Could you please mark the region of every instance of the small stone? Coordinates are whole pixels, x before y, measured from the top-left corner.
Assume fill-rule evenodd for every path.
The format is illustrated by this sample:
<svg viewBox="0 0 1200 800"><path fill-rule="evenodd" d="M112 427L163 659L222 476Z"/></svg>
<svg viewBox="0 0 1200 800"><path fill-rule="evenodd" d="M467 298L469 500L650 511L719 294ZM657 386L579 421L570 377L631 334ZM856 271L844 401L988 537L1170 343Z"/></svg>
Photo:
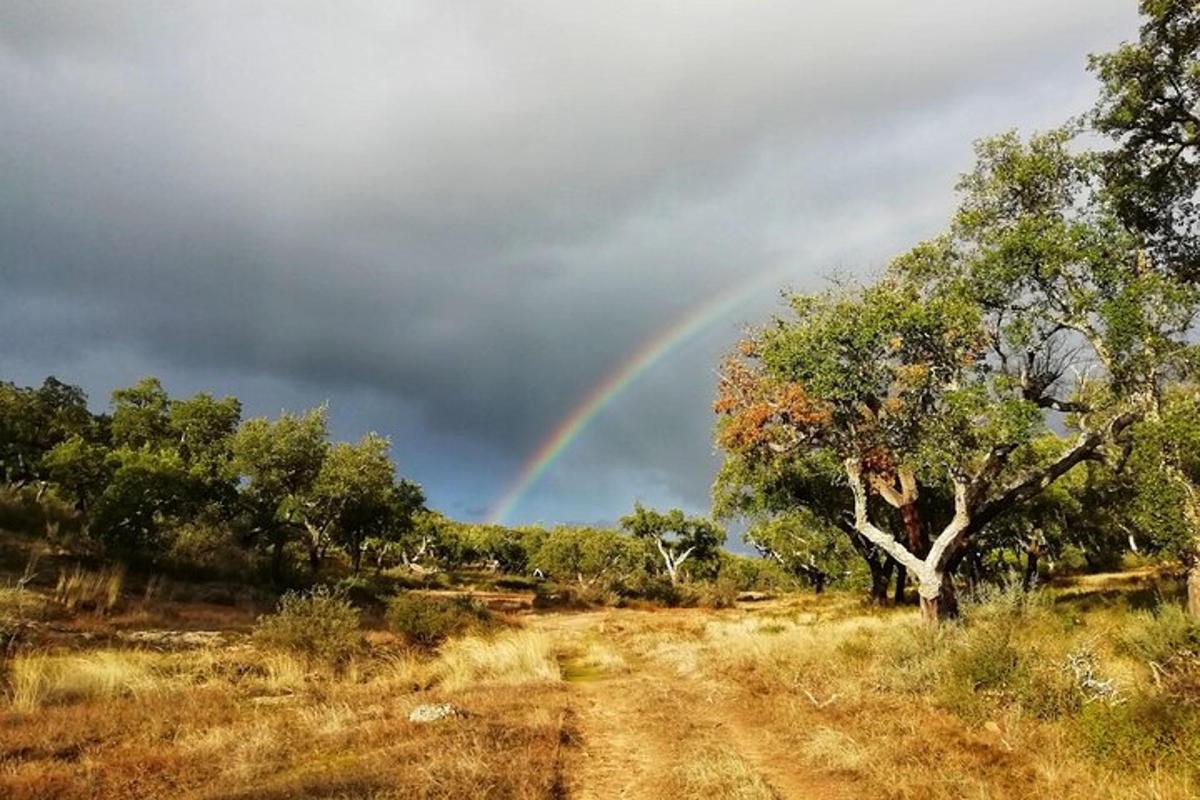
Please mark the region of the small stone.
<svg viewBox="0 0 1200 800"><path fill-rule="evenodd" d="M416 707L411 711L408 718L411 722L426 723L459 716L464 716L464 712L448 703L439 704L423 704Z"/></svg>

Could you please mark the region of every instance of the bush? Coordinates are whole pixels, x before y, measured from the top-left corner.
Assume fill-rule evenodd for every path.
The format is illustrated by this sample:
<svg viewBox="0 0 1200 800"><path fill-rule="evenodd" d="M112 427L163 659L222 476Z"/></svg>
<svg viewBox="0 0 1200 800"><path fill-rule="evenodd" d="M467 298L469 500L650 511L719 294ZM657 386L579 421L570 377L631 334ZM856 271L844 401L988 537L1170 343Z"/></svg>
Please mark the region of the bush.
<svg viewBox="0 0 1200 800"><path fill-rule="evenodd" d="M1133 767L1187 759L1191 760L1200 756L1200 711L1163 696L1142 694L1128 699L1125 703L1114 705L1099 703L1088 704L1077 721L1086 752L1102 763Z"/></svg>
<svg viewBox="0 0 1200 800"><path fill-rule="evenodd" d="M389 629L401 636L410 644L421 647L434 647L448 638L468 631L491 628L494 622L490 612L479 602L464 596L445 601L409 594L399 594L389 602L385 617Z"/></svg>
<svg viewBox="0 0 1200 800"><path fill-rule="evenodd" d="M1118 646L1122 652L1148 662L1164 662L1181 651L1200 649L1200 625L1186 615L1183 609L1173 604L1165 604L1150 612L1136 612L1130 624L1123 630L1118 639Z"/></svg>
<svg viewBox="0 0 1200 800"><path fill-rule="evenodd" d="M734 607L738 591L736 584L729 580L723 579L685 586L680 594L679 603L683 605L714 609L724 609Z"/></svg>
<svg viewBox="0 0 1200 800"><path fill-rule="evenodd" d="M254 639L260 645L268 648L288 651L317 660L334 663L344 661L357 650L361 642L359 630L359 613L342 593L325 586L319 586L308 592L289 592L282 597L275 613L259 618L254 631Z"/></svg>
<svg viewBox="0 0 1200 800"><path fill-rule="evenodd" d="M659 575L638 575L621 591L622 595L646 600L664 606L673 607L681 604L682 596L680 589L665 578Z"/></svg>

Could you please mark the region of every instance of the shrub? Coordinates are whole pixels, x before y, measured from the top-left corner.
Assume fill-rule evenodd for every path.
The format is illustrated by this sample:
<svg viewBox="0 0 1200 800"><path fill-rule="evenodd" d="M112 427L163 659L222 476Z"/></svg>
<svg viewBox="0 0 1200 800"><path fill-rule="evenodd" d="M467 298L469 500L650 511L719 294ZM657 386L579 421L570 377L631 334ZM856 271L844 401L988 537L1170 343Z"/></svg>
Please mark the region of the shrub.
<svg viewBox="0 0 1200 800"><path fill-rule="evenodd" d="M1039 719L1052 720L1078 713L1084 702L1085 694L1069 670L1034 653L1024 658L1025 667L1015 687L1015 700L1020 707Z"/></svg>
<svg viewBox="0 0 1200 800"><path fill-rule="evenodd" d="M461 634L469 630L487 629L493 624L492 616L484 606L472 598L463 596L448 600L437 600L412 594L399 594L389 602L385 617L389 629L403 637L409 644L424 647L434 647L452 636Z"/></svg>
<svg viewBox="0 0 1200 800"><path fill-rule="evenodd" d="M1166 604L1158 607L1152 612L1135 612L1130 624L1123 630L1118 638L1119 649L1125 653L1148 662L1164 662L1181 651L1200 649L1200 625L1188 617L1182 608L1173 604Z"/></svg>
<svg viewBox="0 0 1200 800"><path fill-rule="evenodd" d="M360 646L359 613L342 593L325 586L319 586L308 592L289 592L282 597L275 613L259 618L254 631L255 641L264 647L292 652L320 661L340 662L345 660Z"/></svg>
<svg viewBox="0 0 1200 800"><path fill-rule="evenodd" d="M1161 695L1135 695L1122 704L1091 703L1085 707L1077 722L1085 750L1101 763L1132 767L1200 757L1200 711Z"/></svg>
<svg viewBox="0 0 1200 800"><path fill-rule="evenodd" d="M720 580L685 586L681 592L678 602L683 605L715 609L724 609L734 607L737 595L737 586L731 580L719 579Z"/></svg>
<svg viewBox="0 0 1200 800"><path fill-rule="evenodd" d="M659 575L650 575L642 574L634 577L622 591L622 595L642 599L665 606L672 607L680 605L682 598L682 591L665 578Z"/></svg>

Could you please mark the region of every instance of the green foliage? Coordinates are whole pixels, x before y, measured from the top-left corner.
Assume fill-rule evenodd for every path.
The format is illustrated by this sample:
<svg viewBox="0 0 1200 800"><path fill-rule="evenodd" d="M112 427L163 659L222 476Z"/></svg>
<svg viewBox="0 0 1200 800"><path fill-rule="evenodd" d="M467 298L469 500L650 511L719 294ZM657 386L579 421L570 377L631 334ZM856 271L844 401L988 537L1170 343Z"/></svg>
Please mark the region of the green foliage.
<svg viewBox="0 0 1200 800"><path fill-rule="evenodd" d="M328 663L344 662L361 646L361 635L359 629L359 613L342 593L320 585L307 592L288 592L281 598L276 612L259 618L254 630L254 641L262 647L286 651Z"/></svg>
<svg viewBox="0 0 1200 800"><path fill-rule="evenodd" d="M1120 704L1091 703L1085 706L1076 723L1084 749L1099 762L1109 766L1124 767L1166 766L1200 758L1200 710L1162 695L1137 694Z"/></svg>
<svg viewBox="0 0 1200 800"><path fill-rule="evenodd" d="M1183 651L1188 650L1200 653L1200 621L1189 618L1180 607L1166 602L1152 611L1135 611L1118 639L1120 650L1141 660L1161 664Z"/></svg>
<svg viewBox="0 0 1200 800"><path fill-rule="evenodd" d="M7 482L22 483L45 477L41 463L42 456L59 444L75 436L91 440L102 436L101 425L93 419L86 406L86 395L78 388L49 376L39 388L23 388L7 382L0 382L0 478Z"/></svg>
<svg viewBox="0 0 1200 800"><path fill-rule="evenodd" d="M158 449L167 446L171 438L169 411L169 398L159 379L147 376L134 386L115 390L112 394L111 438L114 446L132 449Z"/></svg>
<svg viewBox="0 0 1200 800"><path fill-rule="evenodd" d="M289 499L295 504L288 507L303 523L309 534L310 562L316 568L329 542L335 541L349 556L357 573L366 541L370 537L380 537L392 526L394 470L389 454L390 444L386 438L369 433L357 443L337 443L329 449L312 484L298 496Z"/></svg>
<svg viewBox="0 0 1200 800"><path fill-rule="evenodd" d="M1137 527L1145 542L1155 549L1190 562L1200 557L1200 416L1194 386L1173 391L1166 397L1159 415L1142 421L1134 430L1130 454L1127 463L1126 484L1130 499L1128 510L1131 524Z"/></svg>
<svg viewBox="0 0 1200 800"><path fill-rule="evenodd" d="M857 556L846 533L830 525L807 509L802 509L757 520L745 533L744 539L763 555L776 563L787 573L804 582L819 592L845 578L851 571L851 565Z"/></svg>
<svg viewBox="0 0 1200 800"><path fill-rule="evenodd" d="M109 450L103 445L91 442L80 435L75 434L48 450L41 460L48 478L57 484L79 509L86 510L104 491L112 479L116 464L108 458Z"/></svg>
<svg viewBox="0 0 1200 800"><path fill-rule="evenodd" d="M171 450L133 449L121 448L110 452L107 465L112 471L111 479L95 502L91 515L91 534L111 552L136 559L152 559L164 546L166 522L191 510L193 497L185 466L177 453Z"/></svg>
<svg viewBox="0 0 1200 800"><path fill-rule="evenodd" d="M1096 130L1112 138L1117 146L1102 154L1107 189L1123 222L1146 239L1155 258L1191 280L1200 279L1200 212L1194 199L1200 182L1200 118L1196 115L1200 102L1200 8L1186 0L1140 0L1143 22L1138 40L1122 45L1112 52L1092 57L1090 66L1101 82L1101 93L1092 118Z"/></svg>
<svg viewBox="0 0 1200 800"><path fill-rule="evenodd" d="M633 513L622 518L619 524L635 537L653 543L659 552L667 575L673 584L678 580L680 568L690 559L694 562L705 562L714 559L726 536L725 531L709 520L698 517L688 517L680 509L673 509L665 513L646 508L637 502Z"/></svg>
<svg viewBox="0 0 1200 800"><path fill-rule="evenodd" d="M447 600L441 600L413 594L405 593L394 596L389 602L385 616L388 628L405 639L411 645L423 647L434 647L450 637L462 634L470 630L488 629L494 625L494 620L486 608L473 598L462 596Z"/></svg>
<svg viewBox="0 0 1200 800"><path fill-rule="evenodd" d="M607 529L558 527L548 532L530 559L529 568L561 582L574 581L582 585L616 588L627 585L632 578L648 569L653 557L644 541Z"/></svg>

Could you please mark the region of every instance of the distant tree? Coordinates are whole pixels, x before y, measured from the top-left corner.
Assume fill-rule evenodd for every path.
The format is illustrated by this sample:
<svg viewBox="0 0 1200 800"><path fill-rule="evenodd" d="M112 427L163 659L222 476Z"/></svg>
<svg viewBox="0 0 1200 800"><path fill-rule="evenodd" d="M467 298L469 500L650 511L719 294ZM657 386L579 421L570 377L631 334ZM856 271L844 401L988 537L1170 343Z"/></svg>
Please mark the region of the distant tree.
<svg viewBox="0 0 1200 800"><path fill-rule="evenodd" d="M564 527L555 528L548 532L531 560L531 567L559 581L573 581L583 586L621 586L645 569L647 554L643 542L613 530L584 527Z"/></svg>
<svg viewBox="0 0 1200 800"><path fill-rule="evenodd" d="M278 419L254 418L242 423L232 441L232 466L243 482L242 497L251 519L251 528L272 551L272 569L276 580L282 575L284 548L301 526L299 515L328 453L326 408L322 406L301 414L282 413Z"/></svg>
<svg viewBox="0 0 1200 800"><path fill-rule="evenodd" d="M241 404L235 397L228 397L218 400L206 393L199 393L188 399L170 401L168 408L168 426L172 448L176 450L185 465L196 493L203 502L212 504L225 514L232 512L236 497L237 477L233 469L233 440L241 419Z"/></svg>
<svg viewBox="0 0 1200 800"><path fill-rule="evenodd" d="M500 525L478 524L468 524L463 528L468 544L467 550L472 554L472 561L485 563L491 569L510 574L524 574L527 570L531 554L527 535L520 530L505 527Z"/></svg>
<svg viewBox="0 0 1200 800"><path fill-rule="evenodd" d="M300 521L307 533L306 541L310 567L315 573L331 544L338 543L351 558L357 571L365 538L385 528L394 476L394 469L389 456L390 444L386 438L369 433L357 443L339 443L332 446L323 459L318 473L308 487L294 497L288 507L289 515Z"/></svg>
<svg viewBox="0 0 1200 800"><path fill-rule="evenodd" d="M382 569L386 560L397 559L406 567L415 570L426 570L433 561L443 529L449 522L443 515L425 508L425 498L420 485L402 479L394 486L389 499L389 511L381 531L367 538L364 544L365 550L373 555L378 569Z"/></svg>
<svg viewBox="0 0 1200 800"><path fill-rule="evenodd" d="M1192 291L1146 259L1099 193L1091 160L1072 152L1068 131L1053 131L1024 143L1011 133L980 143L977 167L959 184L964 198L949 233L900 257L880 283L792 298L793 320L780 319L751 338L724 366L717 409L724 418L717 437L723 449L764 461L777 453L803 449L843 463L857 532L899 562L917 579L924 617L932 620L955 613L953 572L989 523L1035 497L1077 465L1099 453L1152 408L1157 388L1179 365L1196 304ZM953 514L928 543L916 503L923 491L937 487L953 497ZM1051 413L1066 415L1072 428L1065 447L1040 459L1030 458L1036 440L1053 432ZM884 521L872 516L872 495L900 511L906 534L900 542Z"/></svg>
<svg viewBox="0 0 1200 800"><path fill-rule="evenodd" d="M842 531L829 525L811 514L800 511L767 517L756 521L745 533L744 539L761 554L779 564L784 571L808 584L817 593L823 592L827 586L849 574L852 563L857 557L851 546L849 537Z"/></svg>
<svg viewBox="0 0 1200 800"><path fill-rule="evenodd" d="M715 558L726 536L724 530L707 519L687 516L678 508L664 513L645 508L638 502L632 513L619 520L622 527L636 537L653 543L660 555L665 573L673 585L678 583L681 569L688 560L703 561Z"/></svg>
<svg viewBox="0 0 1200 800"><path fill-rule="evenodd" d="M152 560L162 547L164 535L170 522L191 509L189 492L190 486L185 466L176 452L170 449L131 448L123 447L110 452L106 464L112 475L92 506L90 532L108 551L135 559Z"/></svg>
<svg viewBox="0 0 1200 800"><path fill-rule="evenodd" d="M49 376L39 388L19 387L12 383L0 382L0 478L8 483L22 484L47 478L42 466L42 457L56 446L75 436L91 441L99 439L102 433L101 426L88 410L86 394L80 389Z"/></svg>

